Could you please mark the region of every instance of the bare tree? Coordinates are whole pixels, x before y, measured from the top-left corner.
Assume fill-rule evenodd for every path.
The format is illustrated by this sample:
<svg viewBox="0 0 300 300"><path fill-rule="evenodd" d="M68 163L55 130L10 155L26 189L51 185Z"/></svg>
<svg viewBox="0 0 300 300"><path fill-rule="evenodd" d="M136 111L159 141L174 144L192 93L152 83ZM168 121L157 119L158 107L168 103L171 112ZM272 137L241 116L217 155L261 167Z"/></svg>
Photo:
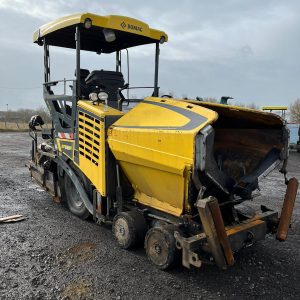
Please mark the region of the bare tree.
<svg viewBox="0 0 300 300"><path fill-rule="evenodd" d="M44 106L43 106L36 109L19 109L15 111L10 110L5 113L5 119L9 122L11 122L28 123L32 115L40 115L44 121L46 123L50 123L51 121L50 115L48 109Z"/></svg>
<svg viewBox="0 0 300 300"><path fill-rule="evenodd" d="M244 103L238 102L236 103L235 103L230 104L236 106L240 107L253 109L258 110L259 110L259 106L254 103L255 102L249 103Z"/></svg>
<svg viewBox="0 0 300 300"><path fill-rule="evenodd" d="M219 101L214 97L204 97L203 100L205 102L209 102L216 103Z"/></svg>
<svg viewBox="0 0 300 300"><path fill-rule="evenodd" d="M184 93L183 93L181 98L185 100L188 100L188 95Z"/></svg>
<svg viewBox="0 0 300 300"><path fill-rule="evenodd" d="M290 105L290 120L293 122L300 123L300 99L297 99L295 102Z"/></svg>

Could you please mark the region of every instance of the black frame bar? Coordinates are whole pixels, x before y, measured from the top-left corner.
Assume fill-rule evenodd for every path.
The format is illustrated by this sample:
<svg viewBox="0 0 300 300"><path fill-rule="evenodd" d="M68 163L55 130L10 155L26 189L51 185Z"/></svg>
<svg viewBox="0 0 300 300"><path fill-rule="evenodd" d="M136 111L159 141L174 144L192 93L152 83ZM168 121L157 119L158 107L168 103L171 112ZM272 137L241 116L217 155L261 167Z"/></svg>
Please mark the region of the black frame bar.
<svg viewBox="0 0 300 300"><path fill-rule="evenodd" d="M158 97L159 95L158 78L159 61L160 48L159 47L159 42L156 42L155 53L155 66L154 83L154 90L153 95L154 97Z"/></svg>
<svg viewBox="0 0 300 300"><path fill-rule="evenodd" d="M121 51L116 51L116 72L120 72L121 70Z"/></svg>
<svg viewBox="0 0 300 300"><path fill-rule="evenodd" d="M49 82L50 80L50 61L49 50L49 46L46 41L46 39L44 39L44 71L44 82Z"/></svg>
<svg viewBox="0 0 300 300"><path fill-rule="evenodd" d="M75 40L76 42L76 97L78 100L81 94L80 87L80 27L78 26L76 26Z"/></svg>
<svg viewBox="0 0 300 300"><path fill-rule="evenodd" d="M51 86L56 85L59 81L51 82L50 77L50 59L49 46L45 38L43 39L44 45L44 85L43 83L44 91L44 99L49 109L53 115L54 123L56 130L57 131L74 132L75 128L75 123L77 104L81 94L80 69L81 59L80 55L81 49L81 26L77 24L75 33L76 53L76 80L74 80L73 96L61 95L54 95L51 89ZM155 58L154 87L129 87L126 89L145 88L153 88L153 96L158 97L159 95L158 77L159 67L159 61L160 49L159 42L155 42ZM61 101L72 101L72 116L67 116L64 110L60 112L55 111L55 107L53 105L57 102L61 103L60 105L64 106ZM116 71L119 72L121 71L121 51L116 51ZM61 123L62 121L69 125L69 128L65 128ZM136 101L139 102L140 98Z"/></svg>

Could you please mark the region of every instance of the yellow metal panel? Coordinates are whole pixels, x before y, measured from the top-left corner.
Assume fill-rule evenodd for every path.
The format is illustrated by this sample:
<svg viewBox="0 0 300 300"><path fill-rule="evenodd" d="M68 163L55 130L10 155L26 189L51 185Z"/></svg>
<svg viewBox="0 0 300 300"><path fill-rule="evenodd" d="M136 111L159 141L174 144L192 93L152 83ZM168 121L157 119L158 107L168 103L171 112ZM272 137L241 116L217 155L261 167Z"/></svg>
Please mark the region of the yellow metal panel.
<svg viewBox="0 0 300 300"><path fill-rule="evenodd" d="M146 126L167 127L173 127L175 124L179 127L183 126L188 123L189 119L185 116L184 116L177 112L166 108L162 108L156 111L155 115L151 117L145 118L141 118L141 116L145 116L149 111L149 105L146 100L145 103L142 103L136 107L134 114L128 112L123 118L118 121L118 126Z"/></svg>
<svg viewBox="0 0 300 300"><path fill-rule="evenodd" d="M155 40L159 40L163 35L167 42L168 36L165 32L153 29L149 27L149 25L143 22L129 17L114 15L102 16L90 13L79 13L68 16L63 17L48 23L42 26L38 30L34 32L33 41L37 42L39 38L41 38L52 32L62 29L66 27L82 23L84 23L86 18L91 18L93 26L97 26L103 28L108 28L131 33L136 35L140 35L148 37Z"/></svg>
<svg viewBox="0 0 300 300"><path fill-rule="evenodd" d="M78 133L79 143L79 166L81 170L90 180L95 186L100 193L105 196L106 195L105 174L105 136L104 119L100 122L100 115L96 118L91 115L89 111L81 112L79 110L79 124L78 122L79 129Z"/></svg>
<svg viewBox="0 0 300 300"><path fill-rule="evenodd" d="M121 127L136 127L139 129L146 126L155 126L159 129L164 130L164 127L170 127L165 129L167 130L172 129L172 127L177 127L179 131L191 131L198 132L200 128L205 126L218 118L218 114L212 110L175 99L171 99L152 97L147 97L144 102L141 103L134 108L134 112L130 111L115 124ZM190 120L189 114L195 114L199 116L204 116L207 120L207 122L202 122L193 128L179 129L187 124ZM153 108L149 108L152 103Z"/></svg>
<svg viewBox="0 0 300 300"><path fill-rule="evenodd" d="M135 191L135 198L138 202L169 213L178 216L189 206L186 204L187 192L187 186L190 175L190 171L193 167L194 161L195 137L201 128L215 121L218 116L215 112L205 108L175 100L150 97L143 102L139 104L116 122L112 126L108 133L108 141L110 148L130 181Z"/></svg>
<svg viewBox="0 0 300 300"><path fill-rule="evenodd" d="M58 149L59 152L62 152L60 141L61 139L60 138L56 138L56 142Z"/></svg>
<svg viewBox="0 0 300 300"><path fill-rule="evenodd" d="M121 164L122 169L125 170L127 176L133 183L133 187L135 191L134 197L139 202L145 205L147 205L159 210L178 216L182 213L184 192L185 188L185 179L180 173L179 175L171 172L166 172L155 168L151 168L138 164L133 164L122 161ZM161 201L162 194L169 201Z"/></svg>
<svg viewBox="0 0 300 300"><path fill-rule="evenodd" d="M79 157L79 167L84 174L86 175L102 196L106 196L106 159L105 148L106 140L105 123L106 117L113 116L123 115L123 113L110 107L106 107L102 104L92 104L91 102L82 100L78 102L78 119Z"/></svg>
<svg viewBox="0 0 300 300"><path fill-rule="evenodd" d="M150 168L155 168L179 174L183 174L186 164L192 164L193 160L193 139L179 133L172 133L172 135L163 132L155 133L146 132L146 130L141 132L136 132L132 130L124 130L114 128L109 134L109 138L108 140L110 147L114 154L120 160L142 165L146 166Z"/></svg>
<svg viewBox="0 0 300 300"><path fill-rule="evenodd" d="M101 194L105 195L105 186L103 187L102 185L101 174L99 171L99 166L97 166L94 164L88 159L87 159L84 154L83 156L80 152L79 157L79 167L80 169L88 178L95 186Z"/></svg>
<svg viewBox="0 0 300 300"><path fill-rule="evenodd" d="M101 103L97 104L94 104L89 101L84 100L80 100L79 102L78 100L78 106L89 111L94 114L100 117L108 116L113 116L123 115L125 114L118 110L108 106L109 107L105 108L105 105Z"/></svg>

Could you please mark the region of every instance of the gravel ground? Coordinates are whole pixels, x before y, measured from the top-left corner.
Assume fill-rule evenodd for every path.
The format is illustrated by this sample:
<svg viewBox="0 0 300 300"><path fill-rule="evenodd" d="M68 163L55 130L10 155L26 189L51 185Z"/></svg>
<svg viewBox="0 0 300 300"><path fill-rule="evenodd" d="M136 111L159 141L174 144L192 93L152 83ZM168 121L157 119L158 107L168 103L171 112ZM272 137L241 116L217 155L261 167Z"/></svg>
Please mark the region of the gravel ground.
<svg viewBox="0 0 300 300"><path fill-rule="evenodd" d="M25 216L26 220L16 223L0 224L0 299L158 299L217 299L221 298L240 299L300 299L300 211L299 194L293 217L293 225L286 242L280 243L272 236L250 248L242 250L236 257L236 264L226 271L221 271L214 266L205 266L200 269L188 270L182 267L170 272L159 271L148 261L143 249L128 251L119 249L114 240L109 227L100 226L77 218L61 205L53 203L51 198L32 181L24 164L30 150L30 139L26 133L0 133L0 217L19 213ZM261 184L263 194L256 202L262 202L272 208L280 209L285 188L282 176L274 170ZM291 153L289 167L289 176L295 176L300 180L300 154Z"/></svg>

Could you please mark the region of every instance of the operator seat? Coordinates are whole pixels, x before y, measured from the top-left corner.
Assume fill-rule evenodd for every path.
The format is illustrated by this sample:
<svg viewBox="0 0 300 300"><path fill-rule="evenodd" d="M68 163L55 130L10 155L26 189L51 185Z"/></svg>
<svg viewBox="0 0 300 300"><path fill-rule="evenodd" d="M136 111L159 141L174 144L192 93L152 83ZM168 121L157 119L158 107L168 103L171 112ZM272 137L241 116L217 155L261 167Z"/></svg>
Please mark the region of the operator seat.
<svg viewBox="0 0 300 300"><path fill-rule="evenodd" d="M109 106L116 108L118 107L118 102L120 95L120 88L124 87L124 83L125 83L123 75L121 72L111 71L99 70L95 70L90 73L85 80L86 84L92 89L97 87L104 91L108 94L108 98Z"/></svg>
<svg viewBox="0 0 300 300"><path fill-rule="evenodd" d="M87 69L80 69L80 91L81 93L80 98L87 99L89 99L89 95L91 91L90 87L87 85L85 80L88 76L90 73L91 72ZM75 77L76 75L76 69L75 71Z"/></svg>

